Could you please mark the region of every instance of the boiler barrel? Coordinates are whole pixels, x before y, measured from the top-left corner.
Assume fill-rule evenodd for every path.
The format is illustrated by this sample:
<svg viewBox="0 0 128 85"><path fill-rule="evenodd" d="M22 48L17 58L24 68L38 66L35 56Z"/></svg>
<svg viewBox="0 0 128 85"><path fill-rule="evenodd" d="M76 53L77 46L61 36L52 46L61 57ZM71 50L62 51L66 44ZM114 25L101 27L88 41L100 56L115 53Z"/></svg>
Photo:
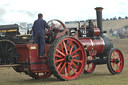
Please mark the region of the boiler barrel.
<svg viewBox="0 0 128 85"><path fill-rule="evenodd" d="M101 37L98 39L93 39L95 40L88 38L86 38L82 39L84 38L80 39L79 40L86 49L88 51L97 51L97 53L100 53L104 51L104 45L105 45L104 41Z"/></svg>

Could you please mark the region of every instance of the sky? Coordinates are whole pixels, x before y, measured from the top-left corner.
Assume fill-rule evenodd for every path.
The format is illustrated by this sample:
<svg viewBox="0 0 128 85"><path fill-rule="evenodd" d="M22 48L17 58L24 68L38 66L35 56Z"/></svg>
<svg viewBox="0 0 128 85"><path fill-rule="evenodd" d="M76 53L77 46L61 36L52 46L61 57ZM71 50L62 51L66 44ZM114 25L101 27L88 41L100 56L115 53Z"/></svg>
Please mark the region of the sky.
<svg viewBox="0 0 128 85"><path fill-rule="evenodd" d="M62 22L69 21L77 21L91 19L96 19L96 12L94 9L94 8L99 7L103 7L103 17L104 19L108 18L119 17L123 17L128 16L128 0L0 0L0 25L8 24L12 24L22 22L33 23L37 18L38 13L42 13L44 15L44 19L47 21L54 19L58 19L62 21Z"/></svg>

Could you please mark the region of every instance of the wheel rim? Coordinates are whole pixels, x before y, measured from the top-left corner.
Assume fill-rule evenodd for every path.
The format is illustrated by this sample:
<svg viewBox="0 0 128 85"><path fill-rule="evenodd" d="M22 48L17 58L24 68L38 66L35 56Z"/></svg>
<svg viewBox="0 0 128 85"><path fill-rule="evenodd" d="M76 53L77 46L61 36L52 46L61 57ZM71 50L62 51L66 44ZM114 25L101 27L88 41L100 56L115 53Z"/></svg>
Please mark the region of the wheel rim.
<svg viewBox="0 0 128 85"><path fill-rule="evenodd" d="M62 25L58 27L59 31L61 26L64 28L62 29L66 29L66 27L63 22L57 19L53 19L53 20L48 21L48 24L50 27L53 26L54 23L53 22L55 21L60 23ZM51 22L51 26L50 24Z"/></svg>
<svg viewBox="0 0 128 85"><path fill-rule="evenodd" d="M40 73L28 73L28 75L36 79L43 79L51 76L52 75L51 72L44 72Z"/></svg>
<svg viewBox="0 0 128 85"><path fill-rule="evenodd" d="M94 56L88 56L87 59L87 63L85 67L86 74L87 73L92 73L94 70L96 65L91 61L94 60Z"/></svg>
<svg viewBox="0 0 128 85"><path fill-rule="evenodd" d="M111 66L113 70L113 71L117 72L117 73L122 71L124 65L124 61L123 56L121 52L117 50L114 50L111 55L111 59L110 63L111 61Z"/></svg>
<svg viewBox="0 0 128 85"><path fill-rule="evenodd" d="M57 34L61 32L65 29L66 29L66 27L62 21L55 19L48 21L48 26L49 24L50 29L48 29L45 33L47 37L46 40L47 43L50 43L54 41L55 39L56 37L57 39Z"/></svg>
<svg viewBox="0 0 128 85"><path fill-rule="evenodd" d="M61 30L67 29L66 28L66 27L63 23L62 21L55 19L48 21L48 24L50 28L49 30L53 30L54 28L54 33L56 34ZM59 26L56 26L57 22ZM49 34L47 31L46 34Z"/></svg>
<svg viewBox="0 0 128 85"><path fill-rule="evenodd" d="M82 46L76 39L72 38L65 38L60 42L59 43L56 48L56 50L54 54L54 60L55 60L54 64L56 69L60 76L64 78L65 79L74 79L78 77L82 72L84 70L85 62L85 54L84 50Z"/></svg>

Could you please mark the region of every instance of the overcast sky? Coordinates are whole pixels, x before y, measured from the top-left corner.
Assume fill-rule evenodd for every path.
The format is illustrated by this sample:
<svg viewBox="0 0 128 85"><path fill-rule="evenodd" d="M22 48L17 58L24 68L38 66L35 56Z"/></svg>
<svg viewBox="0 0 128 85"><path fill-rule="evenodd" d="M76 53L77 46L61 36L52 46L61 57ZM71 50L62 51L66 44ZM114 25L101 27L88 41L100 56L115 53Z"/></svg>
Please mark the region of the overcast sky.
<svg viewBox="0 0 128 85"><path fill-rule="evenodd" d="M24 22L33 23L36 18L37 20L37 17L38 13L42 13L44 14L44 18L47 22L48 21L52 19L59 19L64 22L65 21L83 20L90 19L94 19L96 18L96 14L94 8L97 7L102 7L104 8L103 13L103 18L112 18L116 16L118 18L119 16L122 17L128 16L128 0L0 0L0 24L11 24L15 23Z"/></svg>

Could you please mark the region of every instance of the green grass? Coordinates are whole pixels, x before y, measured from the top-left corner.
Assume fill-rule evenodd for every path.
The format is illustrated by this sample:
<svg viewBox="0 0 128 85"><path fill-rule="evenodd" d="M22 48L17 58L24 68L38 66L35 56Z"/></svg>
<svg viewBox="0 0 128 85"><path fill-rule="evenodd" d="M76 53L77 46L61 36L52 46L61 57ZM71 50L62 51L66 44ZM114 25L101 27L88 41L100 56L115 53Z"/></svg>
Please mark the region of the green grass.
<svg viewBox="0 0 128 85"><path fill-rule="evenodd" d="M26 75L22 73L23 74L19 74L12 70L8 71L10 70L8 70L1 75L0 76L1 76L0 79L0 85L128 85L128 71L126 71L125 67L124 70L121 74L115 75L113 75L110 73L109 72L106 66L107 65L102 65L104 66L97 66L97 67L94 72L95 73L86 75L82 74L78 79L70 81L62 81L58 80L53 76L50 77L46 79L42 79L38 80L33 79ZM103 69L100 69L101 68Z"/></svg>

